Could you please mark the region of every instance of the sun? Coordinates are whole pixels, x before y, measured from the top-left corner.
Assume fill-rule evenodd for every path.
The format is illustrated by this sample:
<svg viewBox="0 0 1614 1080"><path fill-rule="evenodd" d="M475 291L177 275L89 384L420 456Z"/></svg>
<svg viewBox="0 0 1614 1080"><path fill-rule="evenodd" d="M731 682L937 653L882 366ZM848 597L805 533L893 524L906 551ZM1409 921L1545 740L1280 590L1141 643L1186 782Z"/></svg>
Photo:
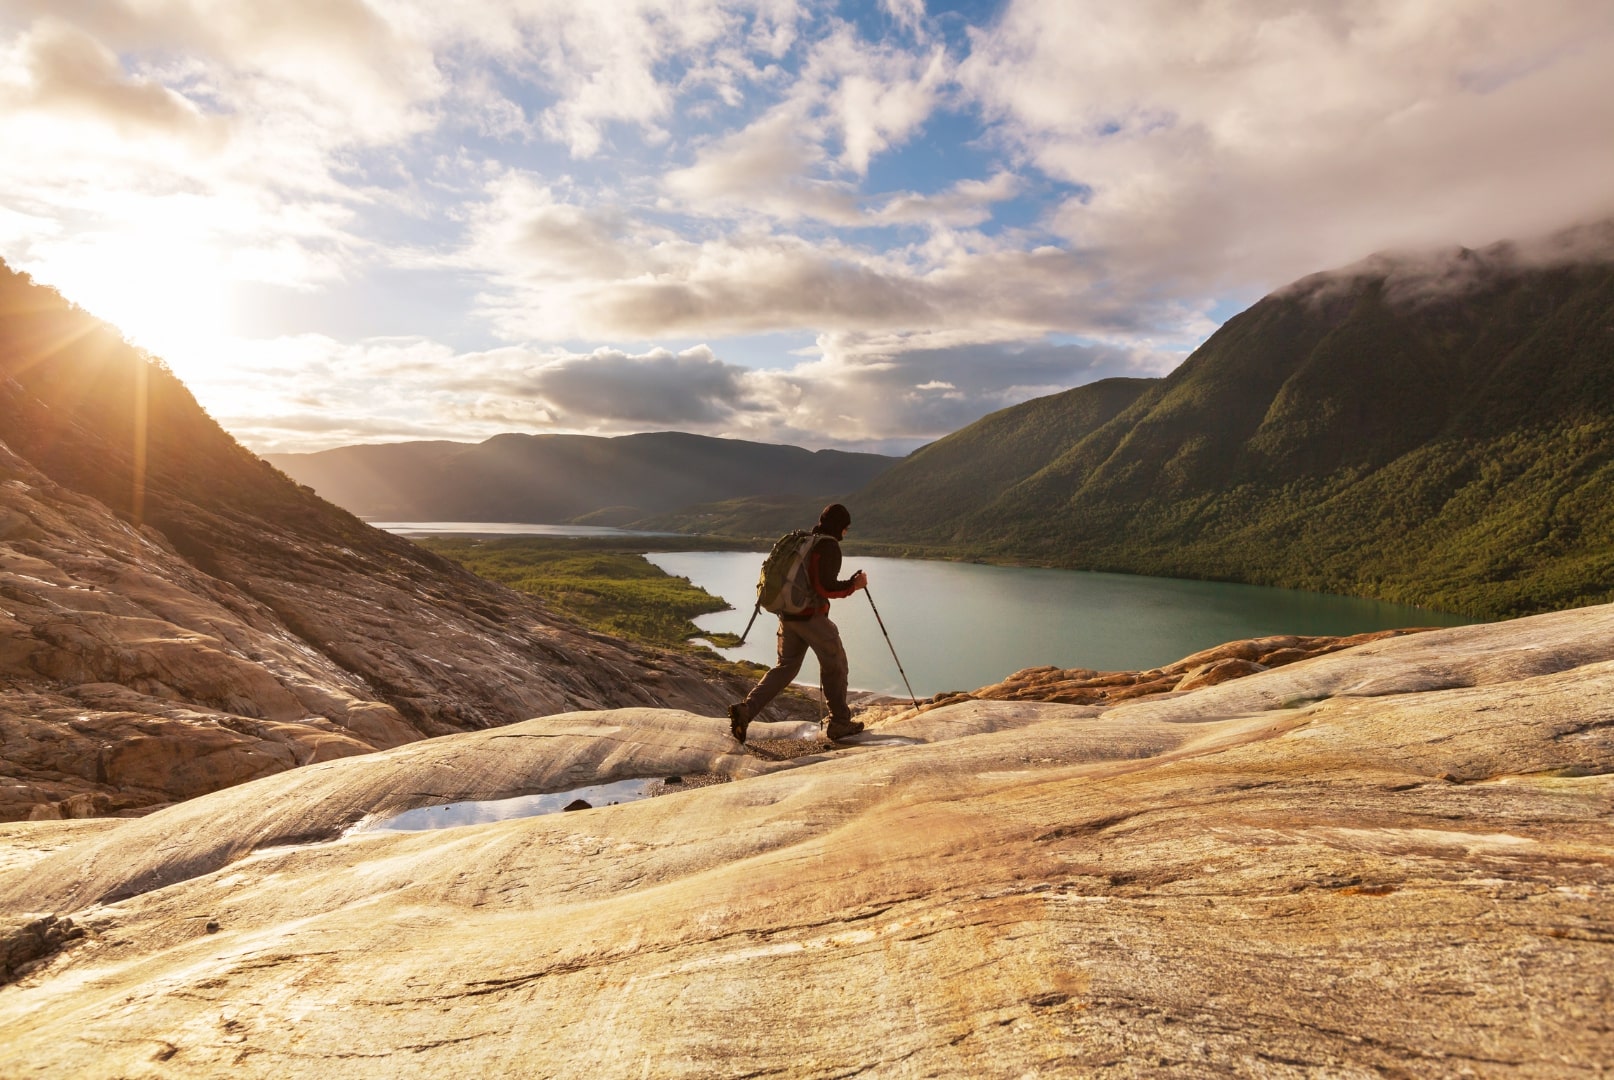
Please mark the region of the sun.
<svg viewBox="0 0 1614 1080"><path fill-rule="evenodd" d="M207 245L136 231L84 239L56 250L34 271L37 278L56 287L66 298L115 327L131 342L159 358L182 379L204 377L210 367L221 362L226 342L233 336L234 290L223 253Z"/></svg>

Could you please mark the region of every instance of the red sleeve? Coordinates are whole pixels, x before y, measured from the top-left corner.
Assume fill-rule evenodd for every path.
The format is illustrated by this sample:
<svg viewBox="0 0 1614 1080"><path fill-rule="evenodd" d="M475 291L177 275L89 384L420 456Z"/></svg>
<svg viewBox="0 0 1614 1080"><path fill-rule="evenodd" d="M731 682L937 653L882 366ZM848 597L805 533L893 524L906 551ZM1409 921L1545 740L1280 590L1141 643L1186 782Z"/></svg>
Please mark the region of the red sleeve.
<svg viewBox="0 0 1614 1080"><path fill-rule="evenodd" d="M838 546L831 541L815 545L810 555L809 570L810 580L817 594L826 599L846 598L854 593L855 587L850 579L846 581L835 581L835 576L839 574L841 566L841 554ZM820 561L820 554L826 549L830 549L830 558ZM821 574L821 568L828 572L830 579L826 584Z"/></svg>

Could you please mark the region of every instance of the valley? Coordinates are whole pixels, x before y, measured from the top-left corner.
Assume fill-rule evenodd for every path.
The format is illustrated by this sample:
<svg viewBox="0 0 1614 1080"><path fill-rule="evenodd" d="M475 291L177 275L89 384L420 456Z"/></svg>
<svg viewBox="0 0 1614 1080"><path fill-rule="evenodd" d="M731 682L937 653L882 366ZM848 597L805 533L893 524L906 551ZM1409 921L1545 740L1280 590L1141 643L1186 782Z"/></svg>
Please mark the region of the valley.
<svg viewBox="0 0 1614 1080"><path fill-rule="evenodd" d="M1445 342L1470 364L1459 400L1421 384L1390 273L1333 279L1257 303L1167 379L1103 381L1008 408L854 482L855 560L887 553L1127 570L1111 610L1151 609L1142 570L1171 569L1201 600L1264 578L1373 597L1437 598L1473 615L1563 609L1476 625L1322 634L1275 628L1146 665L1065 659L958 682L977 643L922 646L922 629L969 605L965 576L922 588L944 604L928 615L916 595L891 605L898 638L942 658L946 691L858 701L867 731L839 744L822 737L811 692L783 695L740 745L720 717L760 671L691 640L724 601L640 557L727 556L753 575L758 537L799 524L827 494L733 495L656 512L568 503L576 520L693 529L689 536L407 540L373 528L239 447L167 371L20 274L0 278L0 770L0 1072L284 1075L341 1061L355 1075L425 1074L654 1071L661 1075L1033 1072L1168 1073L1497 1071L1544 1076L1593 1070L1609 1056L1607 942L1614 933L1610 628L1604 391L1595 340L1548 373L1538 354L1609 287L1602 268L1521 274L1503 266L1479 299L1439 300ZM1330 387L1321 360L1367 320L1388 346L1378 375ZM412 832L359 825L511 798L547 812ZM1348 414L1374 432L1368 397L1423 410L1348 448L1325 420ZM1057 594L1046 573L953 563L946 572L1028 575L1022 592L990 582L1022 614ZM1477 329L1528 293L1535 331ZM884 589L917 561L875 564ZM456 518L500 520L473 499Z"/></svg>

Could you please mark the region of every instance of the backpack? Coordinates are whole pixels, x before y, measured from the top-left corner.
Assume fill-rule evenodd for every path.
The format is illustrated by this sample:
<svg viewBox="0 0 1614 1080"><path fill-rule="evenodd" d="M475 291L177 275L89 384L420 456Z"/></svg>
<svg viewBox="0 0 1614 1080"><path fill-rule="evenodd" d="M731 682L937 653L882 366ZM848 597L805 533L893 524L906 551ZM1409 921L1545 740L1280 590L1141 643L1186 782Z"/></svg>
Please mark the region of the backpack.
<svg viewBox="0 0 1614 1080"><path fill-rule="evenodd" d="M816 605L817 599L809 577L809 554L820 535L797 529L776 540L763 564L757 587L758 606L774 614L798 614Z"/></svg>

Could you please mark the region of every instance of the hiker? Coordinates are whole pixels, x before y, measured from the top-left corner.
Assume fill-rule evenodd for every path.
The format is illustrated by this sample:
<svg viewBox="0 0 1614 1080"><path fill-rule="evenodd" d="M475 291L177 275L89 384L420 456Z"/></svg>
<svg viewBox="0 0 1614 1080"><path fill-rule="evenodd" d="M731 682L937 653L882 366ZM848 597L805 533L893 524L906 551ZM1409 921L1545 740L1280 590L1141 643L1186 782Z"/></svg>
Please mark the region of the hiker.
<svg viewBox="0 0 1614 1080"><path fill-rule="evenodd" d="M829 618L830 600L847 597L867 585L867 577L861 570L849 580L839 580L842 558L840 544L851 522L849 511L837 502L824 508L813 531L805 568L816 602L798 614L780 612L777 639L777 662L742 701L729 707L733 738L744 744L748 724L795 678L810 647L818 660L823 693L830 711L826 735L836 741L863 731L864 724L852 720L847 700L848 662L837 626Z"/></svg>

